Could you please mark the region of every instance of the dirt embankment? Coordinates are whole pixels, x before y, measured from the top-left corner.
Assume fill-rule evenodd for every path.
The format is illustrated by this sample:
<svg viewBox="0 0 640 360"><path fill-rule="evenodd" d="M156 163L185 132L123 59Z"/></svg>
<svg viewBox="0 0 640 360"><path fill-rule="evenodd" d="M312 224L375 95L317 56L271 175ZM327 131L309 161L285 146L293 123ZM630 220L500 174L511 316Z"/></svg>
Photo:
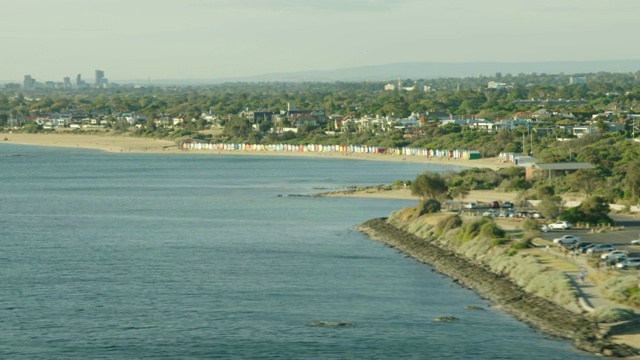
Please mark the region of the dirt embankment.
<svg viewBox="0 0 640 360"><path fill-rule="evenodd" d="M607 356L625 357L637 355L634 349L628 346L614 343L603 337L596 323L553 302L526 292L521 288L503 276L495 274L480 264L476 264L453 252L435 245L436 243L416 236L387 223L385 219L373 219L362 224L358 229L373 239L380 241L409 255L419 261L430 265L437 271L452 278L456 282L473 290L483 297L491 301L521 320L551 335L572 339L578 349Z"/></svg>

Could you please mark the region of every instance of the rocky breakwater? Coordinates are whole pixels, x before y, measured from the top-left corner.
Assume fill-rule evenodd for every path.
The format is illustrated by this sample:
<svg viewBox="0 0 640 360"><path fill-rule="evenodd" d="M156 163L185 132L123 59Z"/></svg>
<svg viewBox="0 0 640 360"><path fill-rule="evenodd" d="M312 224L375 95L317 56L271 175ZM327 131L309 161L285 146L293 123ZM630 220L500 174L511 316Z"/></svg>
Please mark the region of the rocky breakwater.
<svg viewBox="0 0 640 360"><path fill-rule="evenodd" d="M601 336L598 325L585 316L571 311L551 301L527 292L504 276L494 273L481 264L475 263L452 251L438 246L434 239L423 239L390 224L383 218L370 220L359 226L359 230L372 238L399 250L419 261L430 265L437 271L451 278L456 282L475 291L481 296L496 304L519 319L551 335L572 339L576 348L593 353L616 357L636 356L636 351L628 346L614 343Z"/></svg>

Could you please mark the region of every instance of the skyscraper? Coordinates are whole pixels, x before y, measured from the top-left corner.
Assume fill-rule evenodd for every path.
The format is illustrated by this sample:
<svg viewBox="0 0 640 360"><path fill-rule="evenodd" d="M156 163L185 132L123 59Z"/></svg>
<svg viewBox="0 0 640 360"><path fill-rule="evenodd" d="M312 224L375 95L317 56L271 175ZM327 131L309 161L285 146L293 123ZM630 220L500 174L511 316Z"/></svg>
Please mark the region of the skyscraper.
<svg viewBox="0 0 640 360"><path fill-rule="evenodd" d="M32 75L26 75L24 76L23 87L25 89L29 89L34 88L35 84L35 79L30 76Z"/></svg>
<svg viewBox="0 0 640 360"><path fill-rule="evenodd" d="M97 87L101 87L103 83L104 77L104 71L102 70L95 70L95 86Z"/></svg>

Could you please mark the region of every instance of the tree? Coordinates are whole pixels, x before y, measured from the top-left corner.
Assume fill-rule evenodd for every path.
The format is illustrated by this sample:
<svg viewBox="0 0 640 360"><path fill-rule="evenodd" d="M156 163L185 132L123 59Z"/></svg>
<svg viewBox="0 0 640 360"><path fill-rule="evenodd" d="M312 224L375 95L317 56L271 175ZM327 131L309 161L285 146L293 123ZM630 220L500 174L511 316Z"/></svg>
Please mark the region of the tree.
<svg viewBox="0 0 640 360"><path fill-rule="evenodd" d="M553 219L557 218L560 214L562 202L562 198L554 195L555 196L547 196L542 199L538 206L542 215L548 219Z"/></svg>
<svg viewBox="0 0 640 360"><path fill-rule="evenodd" d="M427 199L429 200L421 201L419 207L420 211L419 214L422 215L433 213L438 213L441 209L441 203L438 201L434 199Z"/></svg>
<svg viewBox="0 0 640 360"><path fill-rule="evenodd" d="M432 199L441 199L448 193L448 188L443 177L439 174L426 171L422 174L418 175L411 185L411 194L418 196L423 200Z"/></svg>
<svg viewBox="0 0 640 360"><path fill-rule="evenodd" d="M462 203L465 197L466 198L469 194L469 189L467 186L461 185L462 186L453 187L449 189L449 196L454 199L458 199L460 204L460 209L462 209Z"/></svg>
<svg viewBox="0 0 640 360"><path fill-rule="evenodd" d="M579 206L569 209L560 215L560 219L576 223L580 222L592 224L612 224L613 220L608 215L610 208L608 202L603 197L596 196L585 199Z"/></svg>
<svg viewBox="0 0 640 360"><path fill-rule="evenodd" d="M591 196L594 191L602 184L602 180L595 170L585 169L581 169L567 177L568 182L571 187L576 190L580 190L584 191L587 196Z"/></svg>
<svg viewBox="0 0 640 360"><path fill-rule="evenodd" d="M385 103L382 109L386 115L392 115L397 118L403 118L409 115L410 113L408 104L402 96L396 96Z"/></svg>
<svg viewBox="0 0 640 360"><path fill-rule="evenodd" d="M598 134L601 135L605 134L608 130L608 126L602 119L598 119L597 123L596 124L596 129Z"/></svg>
<svg viewBox="0 0 640 360"><path fill-rule="evenodd" d="M42 126L35 123L29 123L23 127L24 131L28 133L36 133L42 130Z"/></svg>
<svg viewBox="0 0 640 360"><path fill-rule="evenodd" d="M251 125L247 119L238 117L233 117L226 122L224 131L225 135L232 137L243 138L248 136L251 131Z"/></svg>
<svg viewBox="0 0 640 360"><path fill-rule="evenodd" d="M634 202L638 199L640 186L640 160L636 160L629 163L627 168L626 177L626 182L631 194L631 198Z"/></svg>

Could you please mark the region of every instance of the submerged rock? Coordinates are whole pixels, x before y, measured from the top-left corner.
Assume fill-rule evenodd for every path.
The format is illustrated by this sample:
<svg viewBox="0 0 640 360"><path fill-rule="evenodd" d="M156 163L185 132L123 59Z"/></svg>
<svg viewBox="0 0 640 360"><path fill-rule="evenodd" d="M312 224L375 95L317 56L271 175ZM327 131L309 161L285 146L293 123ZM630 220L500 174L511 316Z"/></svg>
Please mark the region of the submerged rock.
<svg viewBox="0 0 640 360"><path fill-rule="evenodd" d="M489 267L468 260L465 256L457 254L450 249L440 245L435 237L424 239L386 222L387 218L371 219L357 228L373 239L405 252L421 262L429 264L437 272L458 280L459 284L475 291L481 296L513 315L518 319L532 325L550 335L572 339L576 348L596 354L607 356L627 357L636 355L636 350L625 344L617 344L601 332L597 324L582 314L575 313L550 300L529 293L511 281L502 274L493 273ZM455 321L454 317L441 317L433 320L438 322Z"/></svg>
<svg viewBox="0 0 640 360"><path fill-rule="evenodd" d="M451 316L445 316L441 317L438 317L433 320L436 322L451 322L459 320L458 318Z"/></svg>
<svg viewBox="0 0 640 360"><path fill-rule="evenodd" d="M320 321L316 321L318 322L313 322L309 323L310 326L323 327L338 327L351 326L351 322L334 322Z"/></svg>
<svg viewBox="0 0 640 360"><path fill-rule="evenodd" d="M484 310L484 308L477 306L473 305L469 305L465 307L465 309L470 310Z"/></svg>

